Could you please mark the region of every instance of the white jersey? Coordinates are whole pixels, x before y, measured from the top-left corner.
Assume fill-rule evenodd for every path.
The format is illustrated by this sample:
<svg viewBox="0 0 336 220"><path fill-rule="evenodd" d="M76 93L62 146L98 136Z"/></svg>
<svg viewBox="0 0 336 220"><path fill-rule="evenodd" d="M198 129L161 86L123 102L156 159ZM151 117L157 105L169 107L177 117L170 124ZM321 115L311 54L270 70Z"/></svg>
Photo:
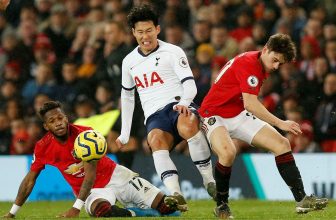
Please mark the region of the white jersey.
<svg viewBox="0 0 336 220"><path fill-rule="evenodd" d="M193 79L193 75L184 52L180 47L158 40L158 48L154 50L149 54L145 55L140 51L139 46L124 58L122 66L122 87L127 90L131 90L137 88L146 119L152 114L159 110L168 104L173 102L177 102L179 98L181 98L183 94L183 88L182 83L186 80Z"/></svg>

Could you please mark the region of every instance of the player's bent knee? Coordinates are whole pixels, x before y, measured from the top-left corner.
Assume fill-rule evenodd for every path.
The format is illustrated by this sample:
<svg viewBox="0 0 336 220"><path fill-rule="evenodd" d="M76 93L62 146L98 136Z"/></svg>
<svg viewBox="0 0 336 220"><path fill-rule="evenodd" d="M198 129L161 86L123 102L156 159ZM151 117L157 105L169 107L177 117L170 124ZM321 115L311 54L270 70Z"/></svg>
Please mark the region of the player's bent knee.
<svg viewBox="0 0 336 220"><path fill-rule="evenodd" d="M192 137L198 133L199 129L198 122L194 121L194 122L183 123L179 123L177 126L179 134L185 139L188 139Z"/></svg>
<svg viewBox="0 0 336 220"><path fill-rule="evenodd" d="M187 140L187 139L191 138L196 135L198 131L199 131L197 127L196 128L194 127L195 128L190 127L186 127L178 130L181 137Z"/></svg>
<svg viewBox="0 0 336 220"><path fill-rule="evenodd" d="M291 148L290 143L288 139L284 137L281 137L280 141L279 142L279 147L278 151L280 152L274 152L279 155L291 151Z"/></svg>
<svg viewBox="0 0 336 220"><path fill-rule="evenodd" d="M291 146L289 140L287 138L283 138L283 142L282 146L283 144L283 149L287 152L291 150Z"/></svg>
<svg viewBox="0 0 336 220"><path fill-rule="evenodd" d="M93 217L131 217L132 215L130 211L119 207L115 205L111 205L107 200L100 200L98 201L97 201L93 208L93 205L91 211Z"/></svg>
<svg viewBox="0 0 336 220"><path fill-rule="evenodd" d="M150 132L147 137L148 144L153 152L159 150L169 150L173 145L173 141L174 139L172 135L167 132L162 131L158 129L155 129Z"/></svg>
<svg viewBox="0 0 336 220"><path fill-rule="evenodd" d="M154 139L156 140L148 141L149 148L150 147L152 152L153 152L160 150L169 150L171 149L170 145L172 145L165 142L164 141L159 139Z"/></svg>
<svg viewBox="0 0 336 220"><path fill-rule="evenodd" d="M236 154L237 152L235 147L229 147L223 146L223 148L221 149L219 149L218 154L219 161L224 163L225 164L232 164L235 159Z"/></svg>

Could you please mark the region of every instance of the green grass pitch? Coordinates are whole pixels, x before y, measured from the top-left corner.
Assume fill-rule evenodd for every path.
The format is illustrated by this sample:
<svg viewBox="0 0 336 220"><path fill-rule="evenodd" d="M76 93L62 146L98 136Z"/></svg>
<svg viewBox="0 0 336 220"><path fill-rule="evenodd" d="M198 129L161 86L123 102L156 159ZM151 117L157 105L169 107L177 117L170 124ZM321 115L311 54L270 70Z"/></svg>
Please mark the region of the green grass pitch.
<svg viewBox="0 0 336 220"><path fill-rule="evenodd" d="M237 201L231 201L230 206L234 216L234 219L248 219L259 220L282 219L290 220L295 219L309 220L310 219L325 219L327 220L336 219L336 202L331 200L326 210L311 212L307 214L301 214L299 215L295 213L295 203L292 201L272 201L244 200L239 200ZM21 209L15 219L55 219L56 215L65 211L74 203L70 201L62 201L60 202L27 202ZM166 220L171 219L205 219L216 219L213 214L214 202L209 200L204 200L202 201L189 201L189 211L183 214L179 217L161 217L163 218L138 217L138 219L162 219ZM0 202L0 208L1 212L0 217L4 215L11 207L12 203L4 202ZM75 219L90 219L83 209L80 216L81 217ZM116 220L121 219L126 220L131 218L112 218Z"/></svg>

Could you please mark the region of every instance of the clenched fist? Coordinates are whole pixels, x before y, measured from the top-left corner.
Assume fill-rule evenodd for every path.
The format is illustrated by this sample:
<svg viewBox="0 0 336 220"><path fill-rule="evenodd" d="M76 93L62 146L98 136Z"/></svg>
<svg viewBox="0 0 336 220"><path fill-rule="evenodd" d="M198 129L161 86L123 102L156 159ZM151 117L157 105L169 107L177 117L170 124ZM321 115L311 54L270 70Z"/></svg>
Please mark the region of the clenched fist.
<svg viewBox="0 0 336 220"><path fill-rule="evenodd" d="M6 10L6 9L10 2L10 0L0 0L0 11L2 11Z"/></svg>

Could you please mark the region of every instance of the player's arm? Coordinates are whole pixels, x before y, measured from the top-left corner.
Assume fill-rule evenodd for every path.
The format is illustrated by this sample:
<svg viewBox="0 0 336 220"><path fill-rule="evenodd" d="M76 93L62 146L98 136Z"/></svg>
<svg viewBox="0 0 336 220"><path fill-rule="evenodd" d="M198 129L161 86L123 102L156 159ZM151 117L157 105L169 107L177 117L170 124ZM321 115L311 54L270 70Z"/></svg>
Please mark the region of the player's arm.
<svg viewBox="0 0 336 220"><path fill-rule="evenodd" d="M272 125L277 127L282 130L290 132L296 135L302 133L299 124L293 121L287 120L285 121L280 119L268 111L262 104L258 99L257 95L246 93L242 93L243 97L244 107L246 110L254 115L258 118Z"/></svg>
<svg viewBox="0 0 336 220"><path fill-rule="evenodd" d="M135 103L135 85L133 80L129 72L129 68L127 62L124 58L122 66L122 80L121 101L121 130L120 135L116 140L116 145L120 148L124 147L128 142L129 141L133 115Z"/></svg>
<svg viewBox="0 0 336 220"><path fill-rule="evenodd" d="M183 94L180 101L174 106L174 110L178 111L178 112L183 114L190 115L191 113L188 107L190 105L197 93L197 90L195 82L193 78L190 78L190 79L183 82L182 81L183 90Z"/></svg>
<svg viewBox="0 0 336 220"><path fill-rule="evenodd" d="M117 138L116 143L119 148L121 148L128 143L130 136L133 115L135 104L135 102L134 89L129 90L129 89L122 88L121 95L121 129L120 136Z"/></svg>
<svg viewBox="0 0 336 220"><path fill-rule="evenodd" d="M98 161L94 160L93 161L85 162L83 160L85 176L79 192L79 194L73 206L67 211L58 216L59 217L67 217L65 218L71 217L75 217L79 216L80 211L84 204L84 202L88 196L94 184L96 177L97 162Z"/></svg>
<svg viewBox="0 0 336 220"><path fill-rule="evenodd" d="M24 178L21 183L14 203L10 211L4 216L2 217L7 218L14 218L16 214L20 208L25 202L32 191L35 184L37 178L40 172L31 171L31 169L26 176Z"/></svg>
<svg viewBox="0 0 336 220"><path fill-rule="evenodd" d="M182 84L183 90L183 94L180 100L173 108L180 113L190 115L191 113L188 107L191 103L195 97L197 93L197 89L192 72L188 63L188 61L186 55L182 49L180 48L175 48L174 55L172 56L173 62L173 67L174 71L180 80Z"/></svg>

